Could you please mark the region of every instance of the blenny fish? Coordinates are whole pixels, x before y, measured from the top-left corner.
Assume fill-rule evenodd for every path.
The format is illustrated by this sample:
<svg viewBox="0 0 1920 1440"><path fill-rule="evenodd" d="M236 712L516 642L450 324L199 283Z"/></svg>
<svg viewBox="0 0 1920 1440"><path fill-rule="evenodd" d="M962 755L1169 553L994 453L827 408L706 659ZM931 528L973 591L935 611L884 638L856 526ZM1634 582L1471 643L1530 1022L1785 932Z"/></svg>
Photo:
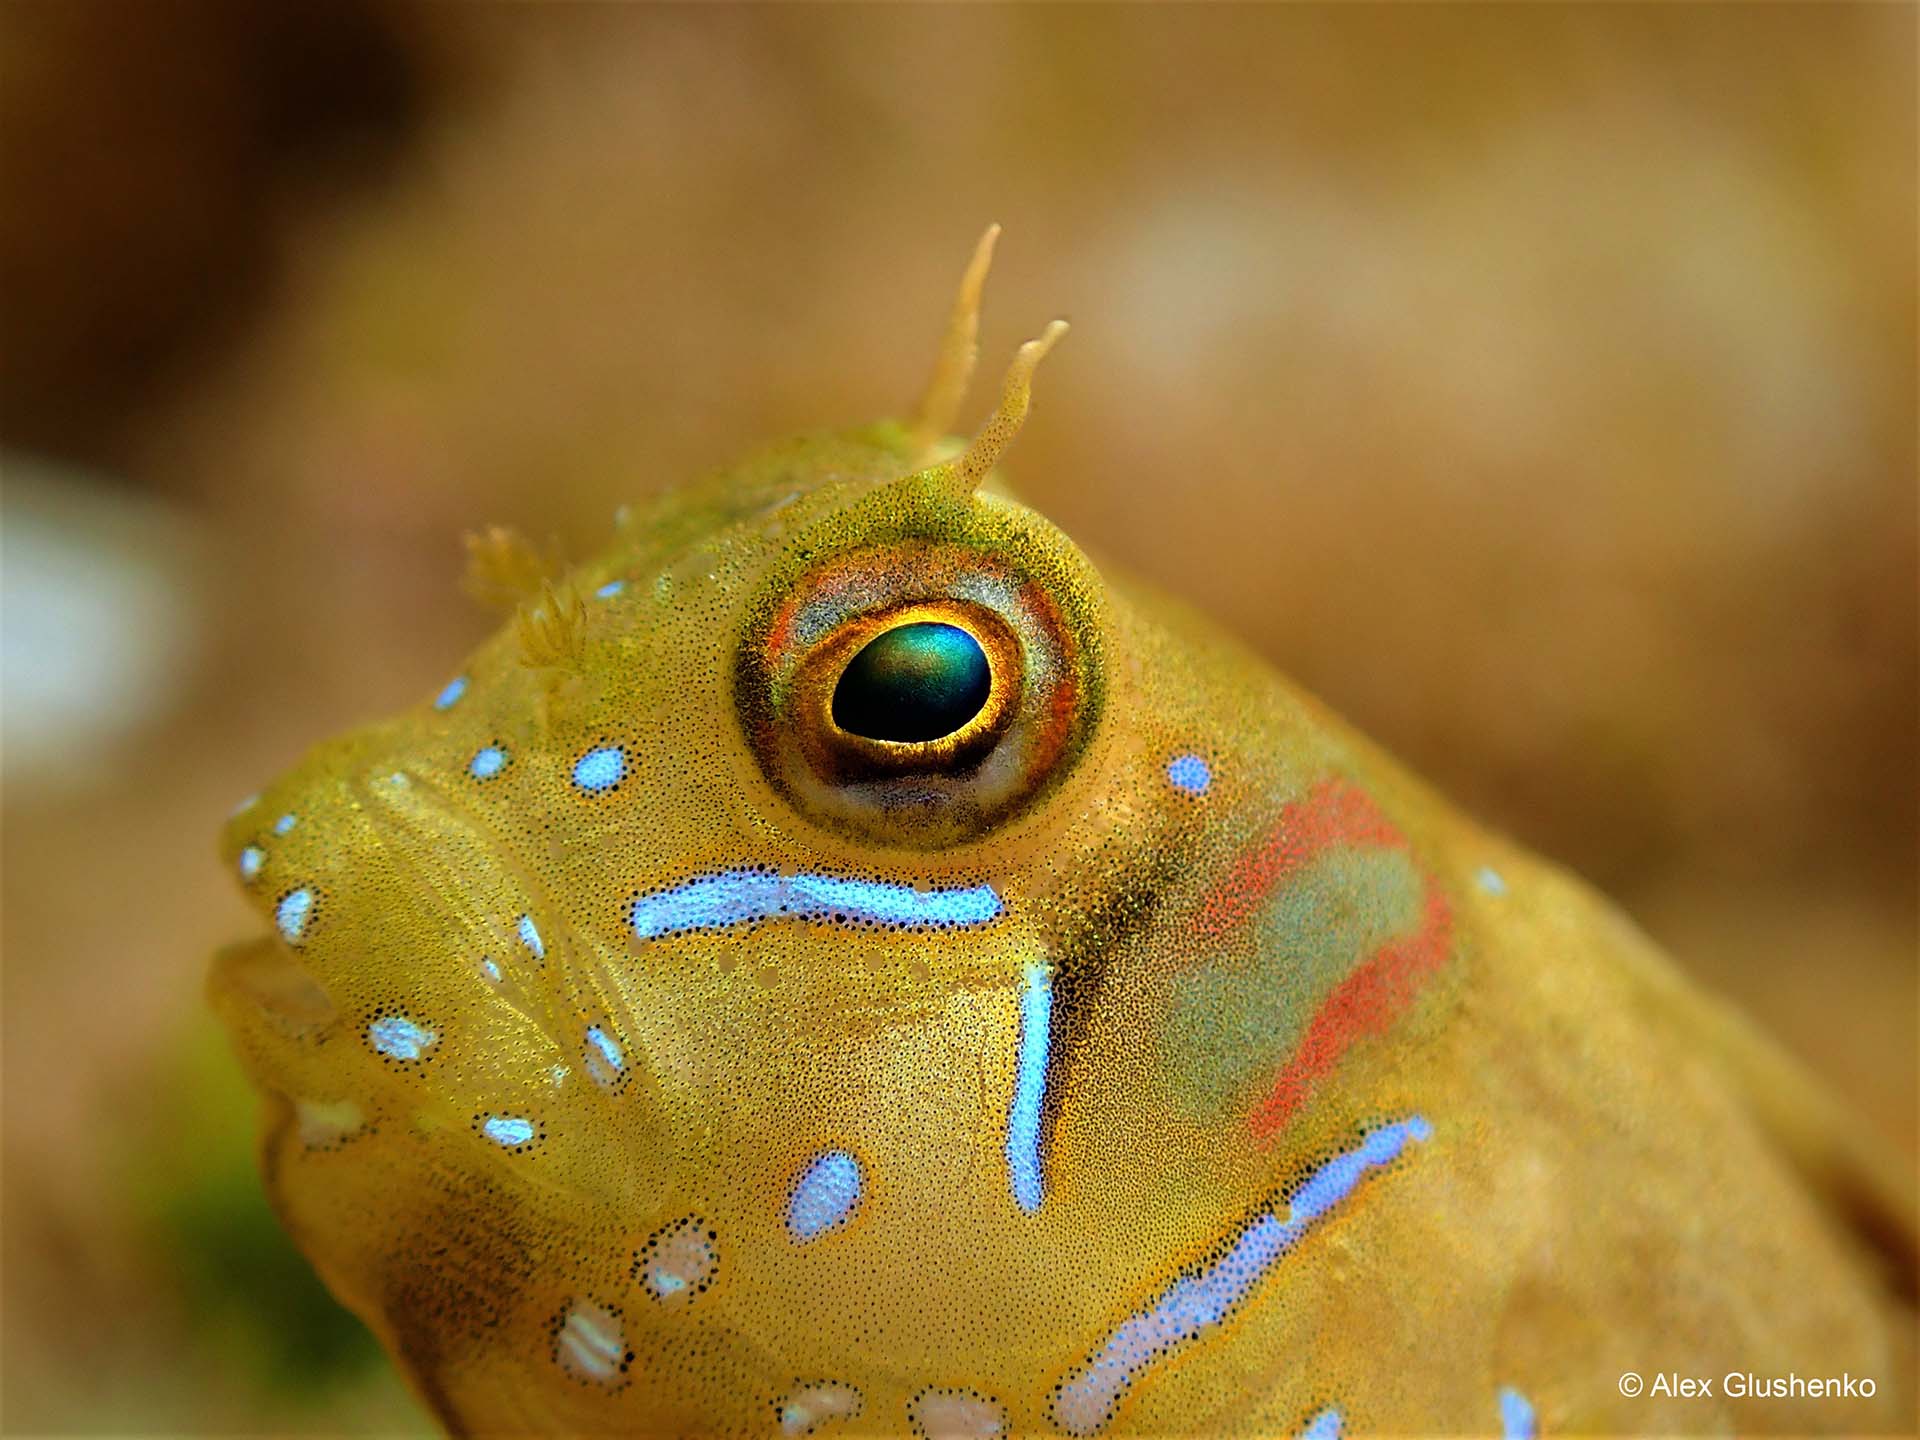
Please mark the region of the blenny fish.
<svg viewBox="0 0 1920 1440"><path fill-rule="evenodd" d="M1880 1430L1913 1421L1913 1193L1903 1165L1779 1052L1687 982L1625 918L1575 879L1471 821L1256 657L1175 604L1095 563L1007 489L999 467L1061 321L1017 352L995 409L970 440L950 435L972 371L991 229L966 270L933 378L912 419L790 441L621 518L609 548L568 572L504 530L473 542L473 579L518 606L511 622L396 717L322 745L228 820L221 847L267 930L217 957L210 992L265 1103L264 1180L286 1228L450 1432L1050 1437ZM1740 1376L1846 1381L1757 1399Z"/></svg>

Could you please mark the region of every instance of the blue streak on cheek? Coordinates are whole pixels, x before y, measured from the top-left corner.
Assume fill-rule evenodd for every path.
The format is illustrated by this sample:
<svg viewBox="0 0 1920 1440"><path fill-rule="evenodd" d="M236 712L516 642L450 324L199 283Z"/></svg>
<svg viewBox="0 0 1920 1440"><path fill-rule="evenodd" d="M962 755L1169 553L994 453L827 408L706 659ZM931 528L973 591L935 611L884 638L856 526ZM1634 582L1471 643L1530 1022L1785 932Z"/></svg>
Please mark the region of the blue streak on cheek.
<svg viewBox="0 0 1920 1440"><path fill-rule="evenodd" d="M514 1148L528 1143L535 1136L535 1127L531 1121L523 1117L507 1116L489 1116L481 1127L483 1133L490 1139L506 1148Z"/></svg>
<svg viewBox="0 0 1920 1440"><path fill-rule="evenodd" d="M384 1016L370 1023L368 1030L369 1042L377 1052L388 1057L404 1061L418 1060L437 1039L437 1032L402 1016Z"/></svg>
<svg viewBox="0 0 1920 1440"><path fill-rule="evenodd" d="M1301 1432L1298 1440L1340 1440L1343 1424L1341 1413L1337 1408L1328 1408L1315 1415Z"/></svg>
<svg viewBox="0 0 1920 1440"><path fill-rule="evenodd" d="M297 944L301 941L313 907L313 895L310 889L303 887L289 893L278 902L275 914L276 924L281 934L289 944Z"/></svg>
<svg viewBox="0 0 1920 1440"><path fill-rule="evenodd" d="M859 1204L862 1191L861 1169L856 1159L845 1150L828 1150L815 1157L796 1184L788 1205L787 1222L790 1233L802 1243L845 1223Z"/></svg>
<svg viewBox="0 0 1920 1440"><path fill-rule="evenodd" d="M624 1068L624 1058L619 1046L599 1026L590 1026L586 1032L586 1039L599 1052L609 1065L616 1070Z"/></svg>
<svg viewBox="0 0 1920 1440"><path fill-rule="evenodd" d="M1430 1139L1432 1126L1418 1115L1371 1131L1357 1147L1327 1162L1294 1192L1284 1219L1272 1208L1256 1216L1241 1230L1222 1259L1173 1282L1147 1307L1119 1325L1093 1357L1054 1392L1054 1421L1070 1435L1089 1436L1105 1425L1121 1395L1151 1366L1166 1354L1224 1320L1252 1291L1276 1261L1290 1251L1328 1209L1347 1197L1370 1170L1391 1163L1410 1142Z"/></svg>
<svg viewBox="0 0 1920 1440"><path fill-rule="evenodd" d="M637 936L650 939L682 931L721 927L773 913L769 908L778 880L760 872L739 871L703 877L679 886L638 897L633 903L629 919Z"/></svg>
<svg viewBox="0 0 1920 1440"><path fill-rule="evenodd" d="M1171 784L1188 794L1197 796L1206 794L1211 784L1211 771L1206 761L1199 755L1192 753L1184 753L1171 759L1166 766L1166 776Z"/></svg>
<svg viewBox="0 0 1920 1440"><path fill-rule="evenodd" d="M585 1070L595 1082L609 1089L617 1090L625 1078L626 1066L624 1052L618 1041L598 1025L590 1025L585 1032Z"/></svg>
<svg viewBox="0 0 1920 1440"><path fill-rule="evenodd" d="M1018 1206L1029 1215L1039 1209L1045 1194L1040 1152L1040 1125L1050 1044L1051 988L1048 969L1040 963L1026 966L1019 1003L1020 1029L1015 1084L1009 1112L1006 1152L1011 1190Z"/></svg>
<svg viewBox="0 0 1920 1440"><path fill-rule="evenodd" d="M1510 1387L1500 1389L1498 1397L1502 1428L1503 1440L1533 1440L1537 1433L1536 1417L1532 1405L1520 1392Z"/></svg>
<svg viewBox="0 0 1920 1440"><path fill-rule="evenodd" d="M1291 1197L1289 1221L1302 1226L1318 1218L1347 1197L1370 1169L1383 1167L1398 1157L1409 1140L1423 1142L1431 1139L1431 1125L1420 1115L1377 1129L1367 1135L1360 1146L1325 1163Z"/></svg>
<svg viewBox="0 0 1920 1440"><path fill-rule="evenodd" d="M468 687L468 678L463 675L451 680L438 694L433 701L434 709L441 711L448 710L463 697Z"/></svg>
<svg viewBox="0 0 1920 1440"><path fill-rule="evenodd" d="M873 923L907 929L929 929L983 925L999 917L1005 908L991 885L928 892L905 885L809 873L784 876L761 870L739 869L703 876L674 887L644 894L633 900L628 918L636 935L643 939L775 918Z"/></svg>
<svg viewBox="0 0 1920 1440"><path fill-rule="evenodd" d="M545 956L544 944L536 926L530 915L523 914L518 920L517 931L521 942L536 959L544 960Z"/></svg>
<svg viewBox="0 0 1920 1440"><path fill-rule="evenodd" d="M806 873L799 873L788 879L786 903L790 912L809 918L866 920L912 928L980 924L997 917L1002 909L997 895L988 885L956 890L923 891L904 885Z"/></svg>

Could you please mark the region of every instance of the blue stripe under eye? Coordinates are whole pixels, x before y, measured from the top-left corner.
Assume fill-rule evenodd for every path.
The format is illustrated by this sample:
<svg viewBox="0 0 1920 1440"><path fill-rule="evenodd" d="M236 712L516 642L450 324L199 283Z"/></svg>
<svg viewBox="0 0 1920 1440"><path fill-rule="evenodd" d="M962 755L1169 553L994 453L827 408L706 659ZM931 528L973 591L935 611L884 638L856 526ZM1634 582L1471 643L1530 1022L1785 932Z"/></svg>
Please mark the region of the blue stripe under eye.
<svg viewBox="0 0 1920 1440"><path fill-rule="evenodd" d="M927 929L983 925L999 917L1005 907L991 885L927 891L907 885L804 872L789 876L754 869L739 869L699 877L680 885L642 895L632 902L629 921L636 935L646 940L684 931L716 928L774 918L878 924L903 929Z"/></svg>

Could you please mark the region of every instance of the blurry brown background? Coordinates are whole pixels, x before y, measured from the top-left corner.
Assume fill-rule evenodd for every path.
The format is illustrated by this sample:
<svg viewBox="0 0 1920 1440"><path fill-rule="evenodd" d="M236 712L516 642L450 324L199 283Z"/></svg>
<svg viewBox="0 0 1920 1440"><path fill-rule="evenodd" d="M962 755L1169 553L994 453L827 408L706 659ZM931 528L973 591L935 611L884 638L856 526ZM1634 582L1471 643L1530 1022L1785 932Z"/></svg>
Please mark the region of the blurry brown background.
<svg viewBox="0 0 1920 1440"><path fill-rule="evenodd" d="M496 519L560 537L577 555L602 542L615 503L696 474L780 432L896 411L920 386L959 264L987 219L1007 225L983 334L989 370L1055 312L1074 318L1012 463L1022 493L1097 553L1196 601L1476 810L1609 888L1693 970L1756 1014L1910 1153L1916 1141L1915 10L1899 6L874 9L10 4L0 11L0 440L4 440L5 1427L13 1431L389 1430L421 1424L365 1340L326 1303L266 1216L250 1173L251 1108L199 1003L210 948L252 927L211 847L225 810L317 738L431 692L490 623L457 595L460 531Z"/></svg>

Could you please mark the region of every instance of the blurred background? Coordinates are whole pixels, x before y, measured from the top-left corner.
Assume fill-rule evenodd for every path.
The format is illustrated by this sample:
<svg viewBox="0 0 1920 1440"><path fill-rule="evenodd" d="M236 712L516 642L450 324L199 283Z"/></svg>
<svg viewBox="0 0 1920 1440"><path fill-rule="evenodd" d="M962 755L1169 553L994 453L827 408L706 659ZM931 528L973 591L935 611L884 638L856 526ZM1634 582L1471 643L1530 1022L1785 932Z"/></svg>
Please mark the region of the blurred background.
<svg viewBox="0 0 1920 1440"><path fill-rule="evenodd" d="M919 391L960 264L985 221L1007 225L982 335L988 372L1056 312L1074 319L1011 464L1022 493L1096 553L1198 603L1477 812L1608 888L1696 974L1755 1014L1909 1153L1916 1144L1916 12L1911 7L503 8L185 0L162 6L65 2L0 8L0 443L4 443L4 1427L13 1432L390 1432L424 1425L366 1338L327 1301L270 1221L252 1174L253 1108L200 1001L210 950L255 928L212 852L225 812L314 740L429 694L492 623L459 596L460 532L498 520L591 552L619 503L705 471L782 432L898 412Z"/></svg>

